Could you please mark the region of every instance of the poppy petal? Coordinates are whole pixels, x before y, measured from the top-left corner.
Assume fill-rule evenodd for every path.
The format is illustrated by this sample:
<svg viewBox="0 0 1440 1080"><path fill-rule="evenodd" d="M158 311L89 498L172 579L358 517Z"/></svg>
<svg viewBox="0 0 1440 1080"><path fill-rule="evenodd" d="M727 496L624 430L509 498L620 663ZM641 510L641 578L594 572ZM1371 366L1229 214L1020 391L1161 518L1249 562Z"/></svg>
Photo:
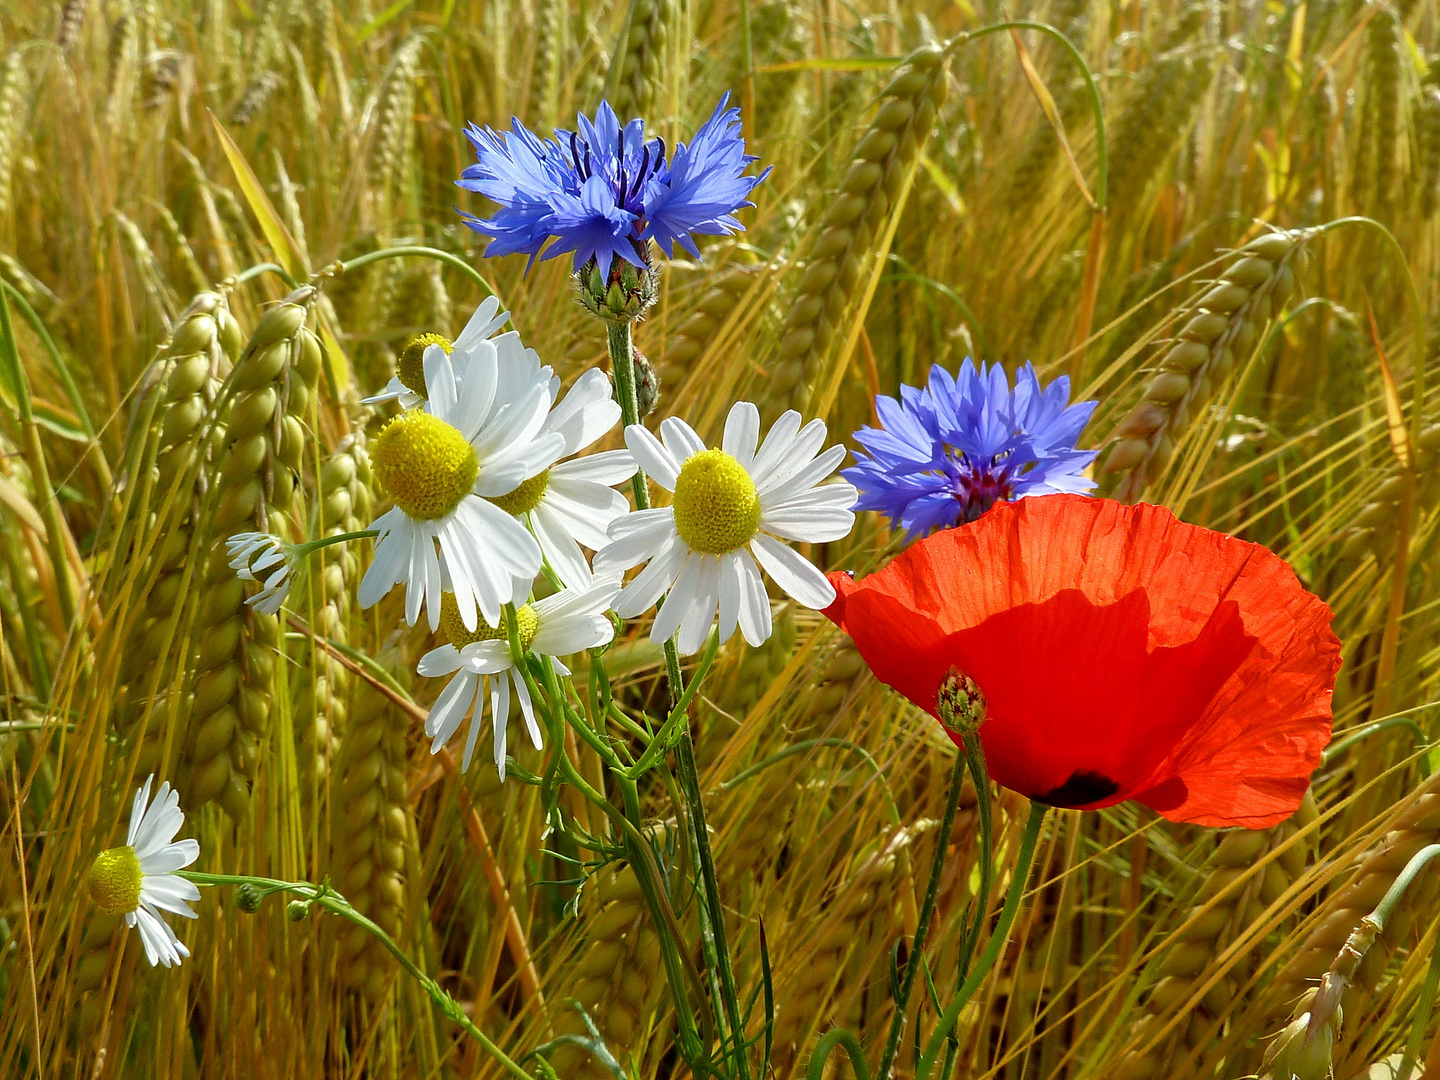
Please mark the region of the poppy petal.
<svg viewBox="0 0 1440 1080"><path fill-rule="evenodd" d="M912 546L882 571L859 582L832 573L838 600L825 612L849 633L877 676L935 715L937 690L952 668L972 677L988 697L988 718L979 731L996 781L1036 799L1074 808L1094 808L1134 798L1175 820L1256 828L1275 823L1295 811L1330 732L1330 697L1340 652L1326 605L1303 589L1288 564L1261 546L1180 522L1165 508L1054 494L998 506L970 525L938 533Z"/></svg>

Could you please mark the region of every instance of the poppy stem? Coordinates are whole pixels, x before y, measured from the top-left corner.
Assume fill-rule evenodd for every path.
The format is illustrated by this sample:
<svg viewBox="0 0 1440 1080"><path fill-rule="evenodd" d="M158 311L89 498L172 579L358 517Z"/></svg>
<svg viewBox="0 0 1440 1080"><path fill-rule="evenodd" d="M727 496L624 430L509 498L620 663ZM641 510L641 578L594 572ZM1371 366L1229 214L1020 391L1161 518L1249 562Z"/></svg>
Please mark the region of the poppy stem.
<svg viewBox="0 0 1440 1080"><path fill-rule="evenodd" d="M1048 805L1032 801L1029 816L1024 826L1012 881L996 925L976 968L968 977L942 1016L926 1047L915 1073L916 1080L927 1080L949 1032L956 1022L961 1012L994 966L1005 946L1024 893L1040 830Z"/></svg>
<svg viewBox="0 0 1440 1080"><path fill-rule="evenodd" d="M980 879L974 910L975 914L966 934L958 967L960 979L965 979L988 907L993 875L993 825L988 773L983 748L977 733L962 733L962 740L977 795L977 809L979 818L981 850L980 857Z"/></svg>
<svg viewBox="0 0 1440 1080"><path fill-rule="evenodd" d="M907 1008L919 970L923 964L923 952L946 863L947 852L969 756L957 753L955 759L928 883L905 968L903 979L895 1000L894 1012L875 1080L887 1080L897 1051L905 1023ZM974 735L966 735L967 745Z"/></svg>

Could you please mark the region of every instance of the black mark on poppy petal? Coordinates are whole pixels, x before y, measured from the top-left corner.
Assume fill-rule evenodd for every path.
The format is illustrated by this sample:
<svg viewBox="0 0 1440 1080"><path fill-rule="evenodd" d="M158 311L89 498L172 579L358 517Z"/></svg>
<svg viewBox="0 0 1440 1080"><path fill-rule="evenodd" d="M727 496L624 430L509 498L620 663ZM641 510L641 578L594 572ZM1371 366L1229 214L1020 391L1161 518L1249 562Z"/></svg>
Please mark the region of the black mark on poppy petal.
<svg viewBox="0 0 1440 1080"><path fill-rule="evenodd" d="M1059 808L1081 808L1107 798L1119 790L1119 785L1112 779L1094 771L1075 771L1065 783L1046 793L1034 797L1036 801Z"/></svg>

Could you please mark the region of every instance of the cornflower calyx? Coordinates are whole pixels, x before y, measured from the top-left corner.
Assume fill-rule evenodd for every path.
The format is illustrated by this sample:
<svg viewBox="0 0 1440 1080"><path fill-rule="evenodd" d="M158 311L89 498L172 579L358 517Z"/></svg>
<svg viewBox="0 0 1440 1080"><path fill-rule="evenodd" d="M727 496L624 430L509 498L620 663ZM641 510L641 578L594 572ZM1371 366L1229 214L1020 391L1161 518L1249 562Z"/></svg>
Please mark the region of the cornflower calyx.
<svg viewBox="0 0 1440 1080"><path fill-rule="evenodd" d="M757 532L761 515L760 500L752 477L736 458L720 449L710 449L692 455L682 465L675 485L673 505L676 527L681 537L691 550L709 554L718 554L730 551L750 541Z"/></svg>
<svg viewBox="0 0 1440 1080"><path fill-rule="evenodd" d="M956 731L969 734L976 732L987 718L987 701L985 695L973 678L953 667L941 684L937 696L937 711L944 726Z"/></svg>
<svg viewBox="0 0 1440 1080"><path fill-rule="evenodd" d="M453 351L453 345L448 339L436 333L426 333L413 338L403 349L397 361L396 374L402 384L422 398L428 399L423 363L423 354L430 345L439 345L449 356Z"/></svg>
<svg viewBox="0 0 1440 1080"><path fill-rule="evenodd" d="M101 910L110 914L121 914L133 911L139 906L143 876L138 858L132 846L124 846L106 850L97 855L89 873L87 888L92 902Z"/></svg>
<svg viewBox="0 0 1440 1080"><path fill-rule="evenodd" d="M477 616L477 628L473 631L467 630L461 618L452 593L443 594L440 622L440 629L457 649L482 641L494 640L507 641L509 636L507 617L502 614L499 626L491 627L482 616ZM532 605L526 604L516 610L516 623L522 652L528 652L539 628L539 618Z"/></svg>
<svg viewBox="0 0 1440 1080"><path fill-rule="evenodd" d="M635 248L643 265L638 267L627 260L614 260L606 273L602 272L596 259L592 258L576 275L581 303L592 314L611 322L628 322L640 318L656 302L658 290L648 242L635 242Z"/></svg>
<svg viewBox="0 0 1440 1080"><path fill-rule="evenodd" d="M430 414L417 409L404 412L387 423L376 439L371 452L375 474L396 505L413 520L433 520L447 516L473 488L479 473L479 460L473 448L458 429Z"/></svg>
<svg viewBox="0 0 1440 1080"><path fill-rule="evenodd" d="M509 514L518 517L534 509L541 501L549 486L550 470L546 469L535 476L523 482L511 492L505 495L487 499Z"/></svg>

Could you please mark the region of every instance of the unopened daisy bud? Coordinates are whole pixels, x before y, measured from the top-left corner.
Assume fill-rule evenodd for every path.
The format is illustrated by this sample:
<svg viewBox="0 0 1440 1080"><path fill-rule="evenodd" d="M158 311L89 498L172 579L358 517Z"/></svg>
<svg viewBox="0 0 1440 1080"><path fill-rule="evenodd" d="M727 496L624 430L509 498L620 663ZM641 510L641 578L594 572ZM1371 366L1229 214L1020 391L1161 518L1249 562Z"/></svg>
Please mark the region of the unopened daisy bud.
<svg viewBox="0 0 1440 1080"><path fill-rule="evenodd" d="M287 916L291 921L300 922L307 918L310 914L311 902L299 899L288 902L286 909Z"/></svg>
<svg viewBox="0 0 1440 1080"><path fill-rule="evenodd" d="M657 280L647 242L635 246L645 265L640 268L626 260L618 259L612 262L608 271L602 271L593 257L575 276L581 302L591 313L611 322L630 322L642 317L657 299Z"/></svg>
<svg viewBox="0 0 1440 1080"><path fill-rule="evenodd" d="M987 705L985 695L972 677L952 667L937 693L937 709L941 722L953 730L968 734L976 732L985 721Z"/></svg>
<svg viewBox="0 0 1440 1080"><path fill-rule="evenodd" d="M254 913L259 910L262 899L262 894L258 886L248 882L239 886L234 895L233 901L236 908L244 913Z"/></svg>

